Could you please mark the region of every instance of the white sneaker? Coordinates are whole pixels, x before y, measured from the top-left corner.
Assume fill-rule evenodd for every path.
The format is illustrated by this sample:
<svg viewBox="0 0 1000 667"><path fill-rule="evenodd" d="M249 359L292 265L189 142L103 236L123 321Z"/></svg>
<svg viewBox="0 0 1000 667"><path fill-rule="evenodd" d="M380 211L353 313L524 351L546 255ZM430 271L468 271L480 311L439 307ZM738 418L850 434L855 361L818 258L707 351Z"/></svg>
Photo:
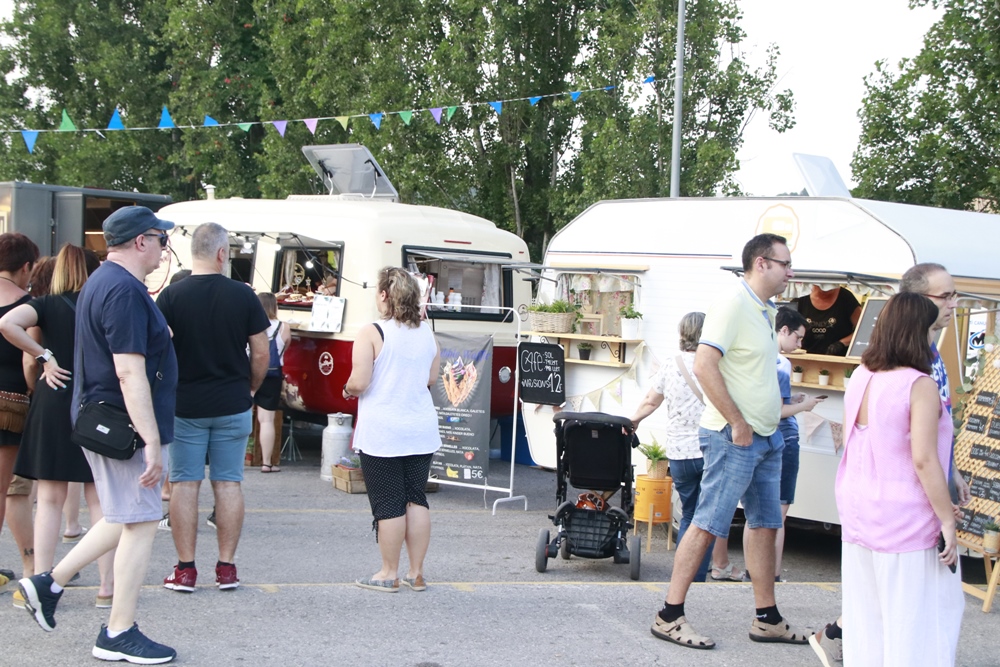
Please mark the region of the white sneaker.
<svg viewBox="0 0 1000 667"><path fill-rule="evenodd" d="M169 517L169 511L163 515L162 519L158 525L158 530L170 531L171 529Z"/></svg>

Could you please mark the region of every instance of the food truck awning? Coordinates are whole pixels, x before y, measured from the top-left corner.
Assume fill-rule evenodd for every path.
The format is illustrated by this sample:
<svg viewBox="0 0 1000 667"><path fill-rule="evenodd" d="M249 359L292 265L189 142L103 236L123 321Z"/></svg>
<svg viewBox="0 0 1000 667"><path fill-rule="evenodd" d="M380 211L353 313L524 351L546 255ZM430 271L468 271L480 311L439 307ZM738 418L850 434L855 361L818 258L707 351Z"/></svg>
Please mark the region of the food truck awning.
<svg viewBox="0 0 1000 667"><path fill-rule="evenodd" d="M494 264L501 265L505 267L510 264L511 260L510 255L496 255L472 253L443 252L439 251L424 250L417 248L407 248L407 253L438 260L470 263L489 264Z"/></svg>
<svg viewBox="0 0 1000 667"><path fill-rule="evenodd" d="M782 300L790 300L810 293L812 285L818 285L825 290L842 285L848 286L855 295L862 296L890 296L897 291L899 277L881 276L852 272L821 270L806 270L794 269L795 275L789 282L785 291L782 295ZM742 277L744 273L743 267L731 266L722 266L722 270L731 272L738 276Z"/></svg>

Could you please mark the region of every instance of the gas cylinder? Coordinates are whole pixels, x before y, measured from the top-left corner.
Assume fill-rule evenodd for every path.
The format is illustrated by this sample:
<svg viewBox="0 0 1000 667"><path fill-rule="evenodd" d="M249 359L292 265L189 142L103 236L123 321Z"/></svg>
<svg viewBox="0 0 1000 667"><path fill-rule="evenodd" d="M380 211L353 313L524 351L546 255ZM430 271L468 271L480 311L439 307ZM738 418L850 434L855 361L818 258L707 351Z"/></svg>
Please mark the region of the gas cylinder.
<svg viewBox="0 0 1000 667"><path fill-rule="evenodd" d="M322 450L321 479L325 481L332 481L332 475L331 466L339 462L342 457L350 458L352 454L350 447L353 432L351 415L344 413L328 414L328 425L324 428L322 436Z"/></svg>

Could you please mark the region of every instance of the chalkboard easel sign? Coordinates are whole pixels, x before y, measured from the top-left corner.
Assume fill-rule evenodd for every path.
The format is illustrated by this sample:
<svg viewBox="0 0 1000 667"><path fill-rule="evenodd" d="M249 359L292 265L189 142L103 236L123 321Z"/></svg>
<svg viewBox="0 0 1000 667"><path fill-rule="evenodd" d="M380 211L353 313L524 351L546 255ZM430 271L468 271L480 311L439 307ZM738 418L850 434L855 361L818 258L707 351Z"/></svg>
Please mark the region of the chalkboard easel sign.
<svg viewBox="0 0 1000 667"><path fill-rule="evenodd" d="M878 317L889 299L878 297L869 297L866 301L847 352L847 357L860 357L867 348Z"/></svg>
<svg viewBox="0 0 1000 667"><path fill-rule="evenodd" d="M519 384L519 394L522 401L546 405L563 405L565 401L565 353L562 345L520 342L518 346Z"/></svg>

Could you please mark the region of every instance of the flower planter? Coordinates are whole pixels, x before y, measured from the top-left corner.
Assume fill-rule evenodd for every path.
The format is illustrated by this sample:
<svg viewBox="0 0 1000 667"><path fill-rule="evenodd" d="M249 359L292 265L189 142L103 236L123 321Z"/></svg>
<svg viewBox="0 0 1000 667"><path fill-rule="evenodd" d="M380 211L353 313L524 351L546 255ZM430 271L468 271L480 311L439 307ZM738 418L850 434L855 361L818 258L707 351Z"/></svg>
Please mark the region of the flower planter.
<svg viewBox="0 0 1000 667"><path fill-rule="evenodd" d="M579 360L589 360L591 353L592 349L579 349Z"/></svg>
<svg viewBox="0 0 1000 667"><path fill-rule="evenodd" d="M647 459L647 464L648 478L660 480L668 478L669 466L669 461L664 459L654 461Z"/></svg>
<svg viewBox="0 0 1000 667"><path fill-rule="evenodd" d="M1000 551L1000 532L994 531L984 531L983 540L983 548L986 553L994 554Z"/></svg>
<svg viewBox="0 0 1000 667"><path fill-rule="evenodd" d="M825 386L829 385L830 377L829 375L819 375L818 377L818 381L819 385Z"/></svg>
<svg viewBox="0 0 1000 667"><path fill-rule="evenodd" d="M801 383L803 378L803 372L793 372L791 375L791 381L795 383Z"/></svg>
<svg viewBox="0 0 1000 667"><path fill-rule="evenodd" d="M620 320L621 332L621 338L627 340L640 340L640 331L641 319L628 319L624 318Z"/></svg>

